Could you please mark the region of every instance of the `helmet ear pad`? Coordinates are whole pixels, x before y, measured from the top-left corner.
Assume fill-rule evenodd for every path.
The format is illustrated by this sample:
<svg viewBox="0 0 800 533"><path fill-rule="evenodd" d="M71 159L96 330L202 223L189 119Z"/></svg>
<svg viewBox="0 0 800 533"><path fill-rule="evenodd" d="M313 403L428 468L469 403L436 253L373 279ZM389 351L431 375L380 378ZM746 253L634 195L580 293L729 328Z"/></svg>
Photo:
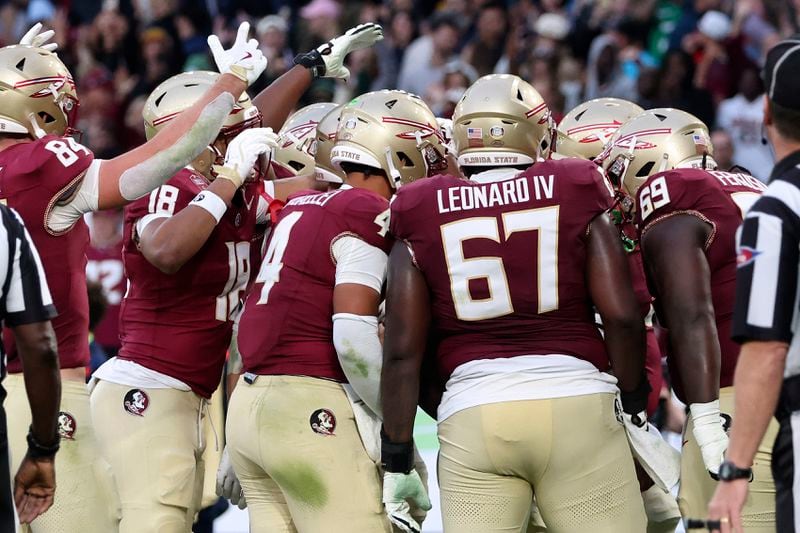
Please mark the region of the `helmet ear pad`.
<svg viewBox="0 0 800 533"><path fill-rule="evenodd" d="M221 154L214 146L209 145L205 147L199 155L192 161L191 166L199 173L208 178L213 179L211 169L214 164L218 164Z"/></svg>

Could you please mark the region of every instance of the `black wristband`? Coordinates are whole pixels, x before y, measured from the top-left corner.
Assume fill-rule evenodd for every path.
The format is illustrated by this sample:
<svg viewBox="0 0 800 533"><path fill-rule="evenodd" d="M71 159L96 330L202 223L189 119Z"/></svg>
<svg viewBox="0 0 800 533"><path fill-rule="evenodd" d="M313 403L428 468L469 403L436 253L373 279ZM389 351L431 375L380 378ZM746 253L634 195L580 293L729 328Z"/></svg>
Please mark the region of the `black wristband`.
<svg viewBox="0 0 800 533"><path fill-rule="evenodd" d="M413 469L414 463L414 451L413 440L405 443L397 443L391 442L381 427L381 459L383 468L386 472L407 474Z"/></svg>
<svg viewBox="0 0 800 533"><path fill-rule="evenodd" d="M293 63L304 67L310 70L314 78L317 78L325 75L326 71L326 67L321 54L318 50L315 49L308 52L299 54L294 57Z"/></svg>
<svg viewBox="0 0 800 533"><path fill-rule="evenodd" d="M40 443L36 439L33 434L33 430L31 426L27 435L28 451L28 455L32 458L36 459L41 458L52 458L59 451L60 445L60 438L57 437L54 444L48 446Z"/></svg>
<svg viewBox="0 0 800 533"><path fill-rule="evenodd" d="M621 392L621 399L624 412L631 415L635 415L647 409L648 398L651 388L648 379L644 373L635 391L627 392Z"/></svg>

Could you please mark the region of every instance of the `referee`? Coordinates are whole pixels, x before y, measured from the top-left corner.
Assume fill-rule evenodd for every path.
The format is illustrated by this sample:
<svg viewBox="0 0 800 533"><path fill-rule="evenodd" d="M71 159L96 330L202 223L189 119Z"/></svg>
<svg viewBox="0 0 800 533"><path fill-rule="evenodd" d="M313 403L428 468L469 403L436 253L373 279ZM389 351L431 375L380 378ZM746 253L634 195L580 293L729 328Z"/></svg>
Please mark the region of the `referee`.
<svg viewBox="0 0 800 533"><path fill-rule="evenodd" d="M59 447L58 421L61 387L55 336L49 320L56 314L38 254L21 220L15 212L0 204L0 318L5 326L12 329L24 369L25 382L32 414L32 423L28 436L28 451L14 479L14 490L12 498L5 410L1 406L7 394L0 384L0 533L16 531L15 506L21 523L28 523L52 506L55 489L54 457ZM0 342L0 380L6 376L5 355Z"/></svg>
<svg viewBox="0 0 800 533"><path fill-rule="evenodd" d="M781 425L773 448L772 470L776 488L776 524L778 533L800 532L800 464L795 465L795 458L800 451L800 330L798 280L800 257L800 74L800 34L779 43L768 52L763 74L766 89L764 123L778 161L771 174L769 187L747 214L739 234L736 302L734 312L733 339L743 344L735 373L735 410L738 420L733 426L726 458L719 470L720 482L709 506L709 521L719 520L721 533L742 531L740 513L747 496L753 458L771 417L775 414Z"/></svg>

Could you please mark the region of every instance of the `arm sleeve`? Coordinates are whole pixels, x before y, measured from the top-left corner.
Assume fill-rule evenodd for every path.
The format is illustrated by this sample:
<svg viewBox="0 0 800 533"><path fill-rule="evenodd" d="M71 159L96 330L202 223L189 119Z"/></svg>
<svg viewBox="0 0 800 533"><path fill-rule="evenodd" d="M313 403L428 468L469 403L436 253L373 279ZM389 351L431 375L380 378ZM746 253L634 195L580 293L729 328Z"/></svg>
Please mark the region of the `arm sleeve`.
<svg viewBox="0 0 800 533"><path fill-rule="evenodd" d="M753 205L737 235L737 280L732 335L734 340L741 343L753 340L790 342L793 334L792 327L797 312L798 262L800 258L800 218L797 212L784 201L800 206L800 190L787 182L777 181L771 185L766 194Z"/></svg>
<svg viewBox="0 0 800 533"><path fill-rule="evenodd" d="M4 297L3 302L5 323L11 327L48 320L57 315L55 309L38 252L20 218L11 209L4 209L2 213L3 224L7 233L6 238L2 245L6 246L7 268L3 288Z"/></svg>
<svg viewBox="0 0 800 533"><path fill-rule="evenodd" d="M335 240L332 246L332 254L336 262L335 284L352 283L364 285L370 287L380 294L386 274L388 259L387 254L382 250L365 242L359 238L348 235L344 235Z"/></svg>
<svg viewBox="0 0 800 533"><path fill-rule="evenodd" d="M382 367L382 347L378 333L378 317L356 315L347 313L338 313L333 316L333 340L342 369L356 393L373 412L381 416L380 393L380 379Z"/></svg>
<svg viewBox="0 0 800 533"><path fill-rule="evenodd" d="M48 225L50 229L58 233L65 231L72 227L84 214L98 210L99 186L99 174L100 160L93 160L86 170L77 190L68 201L62 204L57 203L52 209L48 218Z"/></svg>

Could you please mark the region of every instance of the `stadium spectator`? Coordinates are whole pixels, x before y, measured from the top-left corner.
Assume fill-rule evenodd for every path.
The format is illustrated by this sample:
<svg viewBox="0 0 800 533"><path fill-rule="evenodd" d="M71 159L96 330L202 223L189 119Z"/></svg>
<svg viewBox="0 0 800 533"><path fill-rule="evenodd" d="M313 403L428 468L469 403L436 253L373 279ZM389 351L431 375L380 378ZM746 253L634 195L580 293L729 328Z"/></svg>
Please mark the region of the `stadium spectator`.
<svg viewBox="0 0 800 533"><path fill-rule="evenodd" d="M458 44L461 30L456 18L449 14L443 13L435 16L431 22L431 30L429 34L420 37L410 44L405 53L398 79L398 88L425 97L430 87L434 84L441 81L444 75L445 65L454 57Z"/></svg>
<svg viewBox="0 0 800 533"><path fill-rule="evenodd" d="M504 4L500 2L490 2L481 7L477 16L475 37L465 46L461 57L474 68L482 76L495 72L495 67L503 55L505 50L504 38L508 25L506 11Z"/></svg>
<svg viewBox="0 0 800 533"><path fill-rule="evenodd" d="M373 81L372 88L374 90L393 88L397 86L398 75L406 49L417 36L417 28L413 19L412 11L395 11L390 16L388 25L384 27L385 39L377 44L374 49L378 57L379 71L378 77Z"/></svg>
<svg viewBox="0 0 800 533"><path fill-rule="evenodd" d="M256 33L262 51L269 62L265 75L266 79L264 85L265 86L279 77L293 66L294 53L289 45L287 36L288 26L286 21L278 15L268 15L260 20L256 26Z"/></svg>
<svg viewBox="0 0 800 533"><path fill-rule="evenodd" d="M637 99L636 88L636 81L623 73L619 47L612 34L606 33L595 38L591 45L587 61L586 86L584 97L586 100L604 97L615 97L633 101Z"/></svg>
<svg viewBox="0 0 800 533"><path fill-rule="evenodd" d="M718 109L717 118L717 126L727 131L733 139L735 155L734 162L750 170L752 174L763 181L767 181L774 162L772 152L762 141L763 136L762 127L764 113L763 106L763 86L757 70L753 68L743 70L739 84L739 92L733 97L721 102Z"/></svg>
<svg viewBox="0 0 800 533"><path fill-rule="evenodd" d="M714 158L718 164L718 168L722 170L729 170L734 164L734 147L733 140L729 132L724 129L717 129L712 132L711 136L711 140L714 152Z"/></svg>

